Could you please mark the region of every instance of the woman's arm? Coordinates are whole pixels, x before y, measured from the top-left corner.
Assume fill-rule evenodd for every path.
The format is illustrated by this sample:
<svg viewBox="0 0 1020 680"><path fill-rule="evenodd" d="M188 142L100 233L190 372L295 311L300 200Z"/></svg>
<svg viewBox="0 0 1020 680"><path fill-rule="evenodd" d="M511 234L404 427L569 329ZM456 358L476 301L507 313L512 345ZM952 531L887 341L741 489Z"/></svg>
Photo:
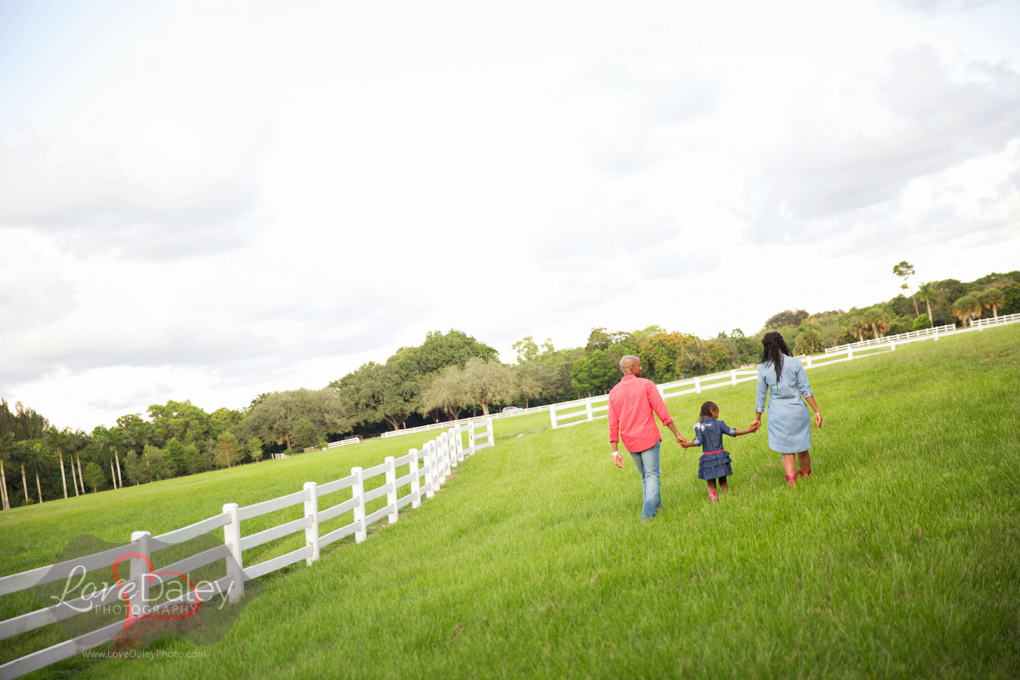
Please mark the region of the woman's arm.
<svg viewBox="0 0 1020 680"><path fill-rule="evenodd" d="M757 382L756 403L755 410L756 414L754 423L760 423L761 414L765 409L768 387L763 370L759 367Z"/></svg>
<svg viewBox="0 0 1020 680"><path fill-rule="evenodd" d="M823 420L822 419L822 415L820 409L816 403L814 396L808 396L806 400L815 413L814 419L818 429L821 429Z"/></svg>

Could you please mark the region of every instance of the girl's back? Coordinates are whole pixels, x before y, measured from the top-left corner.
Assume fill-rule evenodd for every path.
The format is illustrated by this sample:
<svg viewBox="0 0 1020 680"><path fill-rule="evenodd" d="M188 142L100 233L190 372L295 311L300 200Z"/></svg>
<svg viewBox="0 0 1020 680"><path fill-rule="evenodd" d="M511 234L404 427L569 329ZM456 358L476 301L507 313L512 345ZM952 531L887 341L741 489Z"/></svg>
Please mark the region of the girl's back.
<svg viewBox="0 0 1020 680"><path fill-rule="evenodd" d="M724 433L730 436L736 436L736 429L731 427L727 426L725 422L711 417L706 417L694 426L695 434L694 444L701 446L704 453L712 452L721 450L725 448L722 442Z"/></svg>

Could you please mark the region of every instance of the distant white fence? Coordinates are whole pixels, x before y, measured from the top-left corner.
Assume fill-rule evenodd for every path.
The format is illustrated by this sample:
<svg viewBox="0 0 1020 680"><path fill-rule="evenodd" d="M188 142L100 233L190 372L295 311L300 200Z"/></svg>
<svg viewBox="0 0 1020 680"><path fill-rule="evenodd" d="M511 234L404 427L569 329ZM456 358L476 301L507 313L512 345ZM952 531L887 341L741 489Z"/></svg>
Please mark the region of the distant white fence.
<svg viewBox="0 0 1020 680"><path fill-rule="evenodd" d="M924 338L942 333L943 334L955 331L955 326L951 324L895 335L875 338L825 349L825 354L839 352L844 350L890 343L891 342L901 342L919 338Z"/></svg>
<svg viewBox="0 0 1020 680"><path fill-rule="evenodd" d="M801 356L805 370L881 353L876 350L893 351L900 345L925 340L938 341L940 337L975 331L982 331L986 328L1020 322L1020 313L976 321L973 326L957 329L953 326L945 326L912 333L879 338L877 342L870 341L826 349L823 355ZM659 392L666 398L701 392L707 389L749 381L757 379L757 367L734 370L657 385ZM608 404L608 394L585 399L548 405L552 429L567 427L607 416Z"/></svg>
<svg viewBox="0 0 1020 680"><path fill-rule="evenodd" d="M664 399L692 393L700 393L704 390L724 385L733 385L750 380L755 380L757 376L757 368L743 368L661 384L656 386ZM566 427L605 417L608 409L608 394L584 399L551 405L550 414L552 429Z"/></svg>
<svg viewBox="0 0 1020 680"><path fill-rule="evenodd" d="M492 418L463 427L456 425L433 440L399 458L387 457L382 464L366 469L352 467L350 476L320 485L308 481L301 491L244 507L232 503L224 504L222 513L153 538L148 531L134 532L128 544L88 556L0 578L0 596L68 578L73 570L89 572L110 567L131 552L145 557L131 558L131 596L128 602L133 611L152 614L179 604L194 605L194 591L150 608L148 596L151 585L173 579L159 575L174 572L184 574L227 557L227 574L204 589L200 598L204 600L223 592L234 602L244 594L244 582L304 560L309 565L320 557L320 550L352 533L357 544L366 540L369 525L386 517L391 525L399 520L398 510L404 506L419 507L423 496L430 499L464 458L494 445ZM0 680L16 678L113 640L126 626L123 620L0 665ZM112 586L90 596L37 610L0 622L0 641L115 603L120 599L121 589ZM202 536L223 527L225 543L151 572L147 561L151 556L150 542L166 547ZM245 567L242 552L268 542L304 531L305 546L278 557ZM243 537L240 522L297 505L303 505L304 517ZM318 499L351 488L352 498L324 510L318 510ZM320 537L319 525L350 511L353 521ZM366 516L366 503L385 496L386 505ZM365 481L380 476L386 477L383 485L366 492ZM408 464L409 473L397 479L396 469ZM398 490L406 485L411 490L398 498ZM469 438L466 447L463 440L464 433Z"/></svg>
<svg viewBox="0 0 1020 680"><path fill-rule="evenodd" d="M347 438L342 440L328 443L327 449L332 449L340 447L358 444L361 442L361 438L356 436L356 437Z"/></svg>
<svg viewBox="0 0 1020 680"><path fill-rule="evenodd" d="M381 438L387 438L430 431L438 429L445 429L455 425L465 426L470 423L502 419L530 413L546 411L552 407L551 403L541 406L515 410L507 413L495 413L450 421L446 421L410 428L388 431L381 434Z"/></svg>

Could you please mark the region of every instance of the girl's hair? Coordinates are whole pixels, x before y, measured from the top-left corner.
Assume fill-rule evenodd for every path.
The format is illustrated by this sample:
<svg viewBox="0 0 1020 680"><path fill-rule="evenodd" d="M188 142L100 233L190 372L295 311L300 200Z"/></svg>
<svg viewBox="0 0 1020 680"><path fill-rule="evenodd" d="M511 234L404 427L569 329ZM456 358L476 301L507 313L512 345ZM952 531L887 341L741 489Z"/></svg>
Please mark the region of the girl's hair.
<svg viewBox="0 0 1020 680"><path fill-rule="evenodd" d="M792 356L790 350L779 332L768 332L762 340L763 350L761 359L761 363L771 362L775 370L777 379L777 385L780 380L783 363L783 355Z"/></svg>
<svg viewBox="0 0 1020 680"><path fill-rule="evenodd" d="M701 405L699 421L700 423L704 418L708 417L712 417L712 410L719 411L718 406L714 402L708 401Z"/></svg>

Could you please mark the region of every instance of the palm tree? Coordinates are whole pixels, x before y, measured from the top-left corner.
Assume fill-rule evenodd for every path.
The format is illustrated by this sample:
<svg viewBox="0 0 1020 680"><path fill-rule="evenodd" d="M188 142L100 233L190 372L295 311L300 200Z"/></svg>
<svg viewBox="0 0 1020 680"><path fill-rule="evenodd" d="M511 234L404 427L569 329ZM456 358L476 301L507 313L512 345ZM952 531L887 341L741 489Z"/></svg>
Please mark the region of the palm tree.
<svg viewBox="0 0 1020 680"><path fill-rule="evenodd" d="M886 332L889 328L889 319L887 314L879 308L872 308L867 310L862 318L862 323L871 328L873 333L874 338L879 338L881 333Z"/></svg>
<svg viewBox="0 0 1020 680"><path fill-rule="evenodd" d="M10 510L11 508L6 483L6 478L4 466L4 461L11 461L14 450L14 432L8 432L0 437L0 490L2 490L2 500L3 510Z"/></svg>
<svg viewBox="0 0 1020 680"><path fill-rule="evenodd" d="M863 342L863 333L866 331L867 327L863 322L860 316L855 316L845 322L845 328L847 332L858 339L858 341Z"/></svg>
<svg viewBox="0 0 1020 680"><path fill-rule="evenodd" d="M941 295L932 282L921 283L915 296L926 303L929 318L934 326L934 320L930 306L932 302L938 302Z"/></svg>
<svg viewBox="0 0 1020 680"><path fill-rule="evenodd" d="M86 492L79 452L90 444L90 436L80 430L76 430L71 436L73 441L74 457L78 471L78 477L82 490L83 496Z"/></svg>
<svg viewBox="0 0 1020 680"><path fill-rule="evenodd" d="M45 446L51 451L57 454L59 461L62 480L64 497L67 499L68 495L66 487L66 474L62 455L62 451L69 443L67 434L58 430L54 425L43 432L43 441ZM75 489L77 495L77 487Z"/></svg>
<svg viewBox="0 0 1020 680"><path fill-rule="evenodd" d="M968 294L955 301L952 306L952 315L962 322L966 320L968 326L972 326L972 319L980 315L982 308L981 304L973 294Z"/></svg>
<svg viewBox="0 0 1020 680"><path fill-rule="evenodd" d="M107 432L104 444L113 454L113 460L111 460L111 472L113 475L114 488L123 488L118 449L126 445L127 441L123 432L117 428L112 428ZM116 468L114 471L114 459L116 462Z"/></svg>
<svg viewBox="0 0 1020 680"><path fill-rule="evenodd" d="M44 502L41 491L40 470L45 468L48 454L42 441L35 440L31 442L21 442L20 449L24 481L24 467L27 465L34 474L37 482L37 490L40 503ZM26 481L26 502L28 497Z"/></svg>
<svg viewBox="0 0 1020 680"><path fill-rule="evenodd" d="M993 287L980 292L975 296L983 309L990 309L993 313L993 318L997 321L997 310L1003 306L1005 301L1003 292L998 288Z"/></svg>

